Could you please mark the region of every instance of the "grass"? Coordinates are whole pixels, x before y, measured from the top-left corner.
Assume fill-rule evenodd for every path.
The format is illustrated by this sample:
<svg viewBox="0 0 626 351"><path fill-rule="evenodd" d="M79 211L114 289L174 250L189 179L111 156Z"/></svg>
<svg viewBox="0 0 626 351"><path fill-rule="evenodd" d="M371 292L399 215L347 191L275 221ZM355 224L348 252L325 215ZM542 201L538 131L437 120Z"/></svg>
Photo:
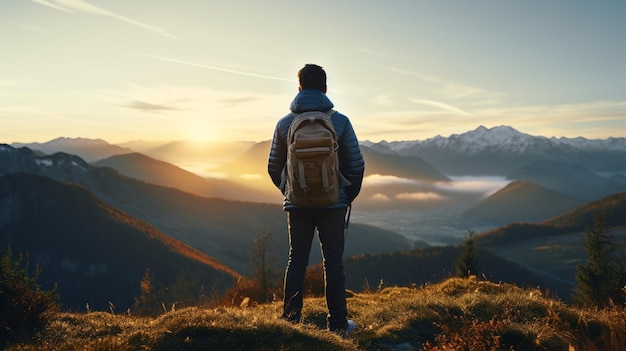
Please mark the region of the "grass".
<svg viewBox="0 0 626 351"><path fill-rule="evenodd" d="M56 350L117 350L122 351L153 350L430 350L566 350L613 351L622 350L626 342L626 312L623 305L602 310L578 309L545 296L538 290L521 288L507 284L497 284L472 278L464 279L452 278L438 284L410 288L394 287L366 293L349 293L348 304L352 319L357 322L357 331L347 340L325 330L326 309L324 298L309 298L305 299L304 324L293 325L279 319L281 306L277 303L250 306L246 308L232 307L205 308L193 307L165 313L155 318L111 314L107 312L75 313L59 313L35 342L8 346L7 351Z"/></svg>

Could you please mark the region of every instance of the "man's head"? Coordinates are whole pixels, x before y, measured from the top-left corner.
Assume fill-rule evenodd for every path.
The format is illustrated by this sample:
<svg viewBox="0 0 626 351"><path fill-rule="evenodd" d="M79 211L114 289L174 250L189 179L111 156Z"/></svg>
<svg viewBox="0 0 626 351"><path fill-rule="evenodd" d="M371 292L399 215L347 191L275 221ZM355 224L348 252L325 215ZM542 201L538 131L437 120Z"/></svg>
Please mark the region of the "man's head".
<svg viewBox="0 0 626 351"><path fill-rule="evenodd" d="M315 89L326 93L327 89L326 83L327 79L326 74L322 67L314 64L306 64L303 68L298 71L299 85L299 90L306 89Z"/></svg>

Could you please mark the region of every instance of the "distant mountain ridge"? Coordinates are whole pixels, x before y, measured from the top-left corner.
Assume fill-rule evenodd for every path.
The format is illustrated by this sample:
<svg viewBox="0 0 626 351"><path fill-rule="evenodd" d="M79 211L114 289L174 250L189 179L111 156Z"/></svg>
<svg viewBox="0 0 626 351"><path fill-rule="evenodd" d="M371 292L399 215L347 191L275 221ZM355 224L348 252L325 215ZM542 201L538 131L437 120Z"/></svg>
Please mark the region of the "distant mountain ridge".
<svg viewBox="0 0 626 351"><path fill-rule="evenodd" d="M507 175L514 169L541 159L578 163L597 172L626 172L626 138L609 138L605 140L592 140L581 137L575 138L550 138L522 133L509 126L497 126L490 129L480 125L477 129L460 134L454 134L447 137L438 136L423 140L385 142L375 143L368 142L364 144L383 152L396 152L403 155L419 156L448 175Z"/></svg>
<svg viewBox="0 0 626 351"><path fill-rule="evenodd" d="M45 154L53 154L59 152L64 152L70 154L78 155L88 162L92 162L117 154L123 154L132 152L131 149L110 144L102 139L70 138L64 137L60 137L44 143L12 143L11 145L16 148L27 147L33 150L41 151Z"/></svg>
<svg viewBox="0 0 626 351"><path fill-rule="evenodd" d="M196 194L204 196L253 202L270 202L275 198L278 203L280 200L275 191L270 195L256 188L233 182L225 179L205 178L166 162L155 159L139 153L131 153L129 154L117 155L92 163L98 167L110 167L115 169L127 176L163 186L173 187Z"/></svg>
<svg viewBox="0 0 626 351"><path fill-rule="evenodd" d="M78 156L90 163L113 156L138 152L154 158L171 162L187 163L191 161L203 160L207 163L219 164L229 160L243 153L255 143L253 142L240 141L228 142L205 142L183 141L165 141L161 142L145 141L136 141L123 143L118 145L109 143L101 139L73 138L61 137L42 143L34 142L30 143L16 142L10 145L15 148L26 147L34 151L49 155L59 152L63 152Z"/></svg>
<svg viewBox="0 0 626 351"><path fill-rule="evenodd" d="M418 145L427 146L425 145L435 146L442 148L453 148L462 145L468 145L470 152L482 151L495 146L502 147L513 153L523 153L534 147L540 146L541 141L550 143L557 146L570 146L576 149L590 149L626 152L626 138L589 139L582 137L571 138L561 137L552 137L534 136L520 132L512 127L504 125L488 128L481 125L474 130L459 134L453 134L448 137L437 136L423 140L383 142L379 143L383 145L388 145L391 150L398 151ZM366 144L373 144L370 141Z"/></svg>
<svg viewBox="0 0 626 351"><path fill-rule="evenodd" d="M521 132L509 126L502 125L490 128L480 126L474 130L445 137L439 135L423 140L396 141L375 143L368 141L361 142L362 146L381 153L415 157L419 157L439 171L447 175L499 175L506 176L514 170L539 160L546 160L577 163L595 172L626 172L626 138L589 139L582 137L572 138L535 136ZM138 150L147 155L171 162L184 162L201 159L213 164L222 164L252 150L251 148L263 149L267 141L255 144L251 142L230 142L226 146L216 143L207 143L201 144L180 141L176 142L166 142L160 145L145 142L125 143L124 146L141 146L147 150ZM50 154L58 151L78 155L89 162L116 155L134 152L129 148L109 144L99 138L94 140L79 138L58 138L45 143L13 143L14 148L24 146ZM268 155L264 155L255 162L264 160Z"/></svg>

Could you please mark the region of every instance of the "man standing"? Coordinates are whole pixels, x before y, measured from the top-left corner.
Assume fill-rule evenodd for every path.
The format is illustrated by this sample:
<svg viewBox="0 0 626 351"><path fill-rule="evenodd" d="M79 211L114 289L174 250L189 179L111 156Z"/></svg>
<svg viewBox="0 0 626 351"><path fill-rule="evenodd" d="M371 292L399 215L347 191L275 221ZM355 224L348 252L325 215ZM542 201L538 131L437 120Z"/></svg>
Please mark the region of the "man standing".
<svg viewBox="0 0 626 351"><path fill-rule="evenodd" d="M307 64L298 72L299 84L299 91L290 106L291 113L279 120L275 129L268 164L268 172L274 184L285 194L285 180L288 176L286 167L289 144L288 138L289 128L296 115L310 111L322 111L330 116L337 138L339 170L341 174L338 202L329 206L314 208L298 208L285 197L284 208L288 214L288 224L290 248L289 257L284 280L284 304L282 317L295 323L301 322L305 282L305 275L313 238L317 229L322 251L325 283L325 292L328 311L327 323L330 330L346 336L356 328L353 320L347 320L347 312L343 258L345 238L344 233L347 210L360 191L364 170L364 162L357 138L349 119L344 115L331 109L335 106L327 96L326 74L322 67L312 64Z"/></svg>

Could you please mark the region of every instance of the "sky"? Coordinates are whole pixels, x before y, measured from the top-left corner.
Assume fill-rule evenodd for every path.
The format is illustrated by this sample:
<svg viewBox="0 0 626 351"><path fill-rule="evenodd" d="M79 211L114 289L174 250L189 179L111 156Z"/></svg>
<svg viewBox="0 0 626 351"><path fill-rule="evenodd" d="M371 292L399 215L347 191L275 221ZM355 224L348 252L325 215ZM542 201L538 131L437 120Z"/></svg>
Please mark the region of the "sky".
<svg viewBox="0 0 626 351"><path fill-rule="evenodd" d="M360 140L381 141L420 140L463 133L482 125L489 128L506 124L531 135L601 139L626 136L626 1L555 0L395 1L345 0L208 1L198 0L4 0L0 1L0 143L48 141L58 137L102 139L114 144L138 140L259 141L270 140L277 121L286 114L298 88L297 71L306 63L320 64L328 74L328 95L337 110L349 116Z"/></svg>

